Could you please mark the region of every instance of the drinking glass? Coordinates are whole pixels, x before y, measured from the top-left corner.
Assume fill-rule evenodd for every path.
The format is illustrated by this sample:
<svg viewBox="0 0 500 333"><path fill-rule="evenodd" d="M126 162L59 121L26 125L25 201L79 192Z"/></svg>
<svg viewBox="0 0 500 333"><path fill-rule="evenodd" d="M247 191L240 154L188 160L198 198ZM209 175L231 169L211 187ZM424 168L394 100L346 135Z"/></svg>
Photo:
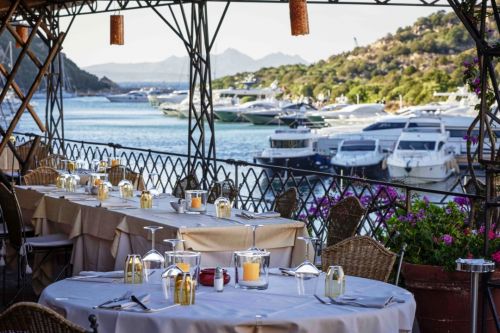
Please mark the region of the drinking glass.
<svg viewBox="0 0 500 333"><path fill-rule="evenodd" d="M265 226L260 224L257 225L245 224L245 227L250 227L252 228L253 238L252 243L252 247L249 248L248 251L259 251L262 249L257 248L256 245L256 232L257 228Z"/></svg>
<svg viewBox="0 0 500 333"><path fill-rule="evenodd" d="M305 259L301 264L294 269L295 276L297 287L297 291L299 295L314 295L316 290L318 279L321 272L318 269L309 259L309 246L312 241L316 241L317 238L302 236L301 237L297 237L297 239L304 241L306 245Z"/></svg>
<svg viewBox="0 0 500 333"><path fill-rule="evenodd" d="M201 253L193 251L165 251L165 259L168 266L175 265L185 273L189 273L196 285L198 284L198 280L200 271L201 257Z"/></svg>
<svg viewBox="0 0 500 333"><path fill-rule="evenodd" d="M135 254L131 254L126 257L124 272L124 283L133 284L141 284L143 281L143 265L142 260L140 255Z"/></svg>
<svg viewBox="0 0 500 333"><path fill-rule="evenodd" d="M164 257L155 248L155 232L164 228L160 226L145 226L144 229L151 231L151 240L152 244L151 246L151 250L146 253L143 258L144 269L145 273L145 279L147 283L160 283L162 271L164 267L165 261Z"/></svg>

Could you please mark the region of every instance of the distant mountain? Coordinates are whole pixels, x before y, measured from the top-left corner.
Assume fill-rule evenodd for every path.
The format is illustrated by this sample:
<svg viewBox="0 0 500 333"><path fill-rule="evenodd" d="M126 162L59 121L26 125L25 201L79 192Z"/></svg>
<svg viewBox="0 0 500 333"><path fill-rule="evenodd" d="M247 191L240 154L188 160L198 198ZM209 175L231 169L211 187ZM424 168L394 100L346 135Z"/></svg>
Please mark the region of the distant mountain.
<svg viewBox="0 0 500 333"><path fill-rule="evenodd" d="M152 81L180 82L188 80L189 66L188 57L180 57L172 56L160 62L130 63L126 64L110 63L96 65L85 67L85 70L100 77L105 76L116 82L135 82ZM254 59L234 49L228 49L222 53L211 56L212 72L212 77L218 77L230 75L246 71L255 71L265 67L296 64L307 64L307 61L298 56L293 56L280 53L276 53L270 54L260 59Z"/></svg>
<svg viewBox="0 0 500 333"><path fill-rule="evenodd" d="M327 59L308 65L269 66L252 73L260 82L261 86L267 86L276 79L285 92L293 97L306 96L315 98L320 95L329 96L331 101L343 94L354 102L358 96L361 102L374 102L378 100L398 101L400 94L406 104L420 104L435 100L432 94L436 91L455 91L458 86L463 86L463 61L472 59L476 55L475 44L455 14L442 11L417 19L413 25L399 28L396 32L389 34L373 43L363 47L357 47L351 51L331 56ZM243 72L231 76L221 77L213 82L215 88L235 86L251 73ZM499 63L496 70L500 70Z"/></svg>

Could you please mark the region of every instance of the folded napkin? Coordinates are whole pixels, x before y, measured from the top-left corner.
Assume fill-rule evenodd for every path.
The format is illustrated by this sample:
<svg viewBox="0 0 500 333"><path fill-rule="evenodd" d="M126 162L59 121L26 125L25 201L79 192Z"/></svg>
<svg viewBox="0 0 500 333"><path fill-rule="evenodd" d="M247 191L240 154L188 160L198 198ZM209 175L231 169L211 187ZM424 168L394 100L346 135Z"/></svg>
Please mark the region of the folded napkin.
<svg viewBox="0 0 500 333"><path fill-rule="evenodd" d="M78 276L85 277L93 277L112 278L121 278L125 275L123 270L119 270L117 271L100 272L96 271L81 271Z"/></svg>
<svg viewBox="0 0 500 333"><path fill-rule="evenodd" d="M354 297L350 298L350 297L341 296L334 299L334 302L339 305L346 305L362 307L373 308L384 308L389 305L396 302L393 296L366 296Z"/></svg>
<svg viewBox="0 0 500 333"><path fill-rule="evenodd" d="M134 208L132 209L138 208L136 205L132 205L129 203L103 203L102 206L103 208L114 209L125 209Z"/></svg>
<svg viewBox="0 0 500 333"><path fill-rule="evenodd" d="M117 310L126 309L137 305L139 304L131 300L131 298L127 298L127 299L102 305L101 304L100 308L109 309L119 309ZM143 294L136 297L143 303L144 303L148 302L150 298L150 294Z"/></svg>
<svg viewBox="0 0 500 333"><path fill-rule="evenodd" d="M247 219L251 219L270 218L276 218L280 217L280 213L272 211L259 213L254 213L243 211L239 214L235 214L240 217L242 217Z"/></svg>

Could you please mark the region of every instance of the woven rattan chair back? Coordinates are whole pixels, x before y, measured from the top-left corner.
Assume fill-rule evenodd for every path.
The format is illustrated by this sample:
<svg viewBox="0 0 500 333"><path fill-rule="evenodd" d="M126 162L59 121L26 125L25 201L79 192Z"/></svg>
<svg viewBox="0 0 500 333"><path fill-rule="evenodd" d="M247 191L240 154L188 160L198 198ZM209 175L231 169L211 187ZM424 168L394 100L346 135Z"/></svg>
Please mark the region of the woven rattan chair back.
<svg viewBox="0 0 500 333"><path fill-rule="evenodd" d="M26 302L21 302L13 305L2 313L0 316L0 332L43 333L86 333L87 331L83 328L67 320L59 314L52 310L46 307L36 303Z"/></svg>
<svg viewBox="0 0 500 333"><path fill-rule="evenodd" d="M31 170L37 168L37 163L48 156L50 151L48 146L38 140L30 140L18 146L17 150L21 158L25 164L23 168L25 170ZM35 145L32 152L30 157L30 153L33 145Z"/></svg>
<svg viewBox="0 0 500 333"><path fill-rule="evenodd" d="M39 167L48 167L60 170L63 170L65 167L64 160L67 160L67 157L63 155L53 154L50 155L44 158L39 161Z"/></svg>
<svg viewBox="0 0 500 333"><path fill-rule="evenodd" d="M217 198L221 197L223 192L232 203L236 200L239 193L239 189L235 186L233 181L230 179L226 179L225 181L219 182L214 183L210 189L207 201L210 203L214 203Z"/></svg>
<svg viewBox="0 0 500 333"><path fill-rule="evenodd" d="M339 265L343 267L345 274L387 282L391 273L397 255L387 249L378 242L367 236L355 236L342 241L332 246L325 248L322 252L322 261L323 271L327 270L329 266L335 265Z"/></svg>
<svg viewBox="0 0 500 333"><path fill-rule="evenodd" d="M297 199L298 193L296 187L292 187L277 196L273 206L273 210L279 213L281 217L286 218L292 218L298 205L298 197Z"/></svg>
<svg viewBox="0 0 500 333"><path fill-rule="evenodd" d="M56 184L56 181L59 174L58 171L53 168L49 167L40 167L28 173L23 177L24 181L24 184L29 185L45 185Z"/></svg>
<svg viewBox="0 0 500 333"><path fill-rule="evenodd" d="M172 192L173 196L179 198L184 198L185 196L185 191L188 190L194 190L199 189L200 185L195 175L194 174L190 174L185 177L181 179L178 179L175 184Z"/></svg>
<svg viewBox="0 0 500 333"><path fill-rule="evenodd" d="M23 223L22 216L19 204L17 199L14 193L4 184L0 182L0 206L2 210L2 215L6 224L8 232L8 236L10 245L17 251L19 250L22 244L23 235L22 233L23 227Z"/></svg>
<svg viewBox="0 0 500 333"><path fill-rule="evenodd" d="M144 180L141 174L133 171L127 167L122 165L117 165L119 166L114 166L108 169L108 174L109 180L113 186L117 186L121 180L123 180L124 176L128 180L133 184L134 188L141 191L145 189L145 185Z"/></svg>
<svg viewBox="0 0 500 333"><path fill-rule="evenodd" d="M359 200L355 197L346 197L330 208L327 220L328 229L327 240L327 246L330 246L350 237L354 236L362 219L366 213L366 209L361 204Z"/></svg>

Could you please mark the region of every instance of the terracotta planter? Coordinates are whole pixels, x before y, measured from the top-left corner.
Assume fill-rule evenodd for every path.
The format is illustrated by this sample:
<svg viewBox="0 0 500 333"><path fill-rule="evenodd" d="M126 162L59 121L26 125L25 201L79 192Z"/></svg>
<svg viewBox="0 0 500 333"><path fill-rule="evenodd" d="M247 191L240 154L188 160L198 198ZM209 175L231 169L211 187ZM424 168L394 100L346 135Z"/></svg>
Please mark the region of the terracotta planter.
<svg viewBox="0 0 500 333"><path fill-rule="evenodd" d="M419 265L404 263L403 265L402 272L407 289L413 293L417 304L416 317L418 321L421 333L470 333L470 274L461 272L445 272L441 266ZM489 310L488 313L488 327L487 332L495 332L495 328L493 318ZM500 290L494 290L495 303L498 311L500 310ZM493 276L494 279L500 279L500 272L496 271ZM479 305L483 304L481 295L479 299Z"/></svg>

